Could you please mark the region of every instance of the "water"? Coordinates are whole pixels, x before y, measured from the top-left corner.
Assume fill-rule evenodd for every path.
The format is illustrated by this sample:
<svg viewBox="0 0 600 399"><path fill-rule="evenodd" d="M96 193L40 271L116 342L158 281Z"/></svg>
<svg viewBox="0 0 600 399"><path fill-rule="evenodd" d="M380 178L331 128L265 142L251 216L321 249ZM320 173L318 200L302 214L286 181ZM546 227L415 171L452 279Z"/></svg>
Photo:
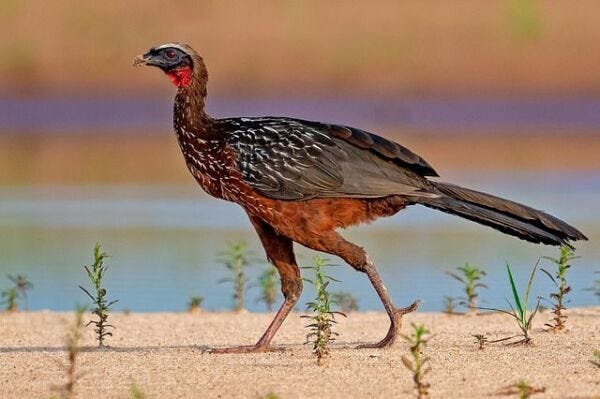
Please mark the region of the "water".
<svg viewBox="0 0 600 399"><path fill-rule="evenodd" d="M247 271L252 283L265 266L262 249L245 215L237 205L210 199L191 183L184 186L3 187L0 193L0 287L8 286L7 274L26 274L35 285L28 298L29 309L67 310L87 301L77 285L88 284L81 265L91 262L92 246L98 241L111 256L108 260L110 271L106 281L110 298L121 299L115 308L136 311L183 311L190 296L199 295L205 297L204 307L210 309L227 309L232 305L231 286L217 282L228 275L226 269L215 260L217 253L229 241L245 239L259 261ZM364 246L375 260L394 300L399 305L405 305L417 298L423 299L423 310L441 310L444 296L460 296L460 286L443 272L469 261L487 269L486 283L490 288L480 294L486 305L505 306L504 298L510 296L504 266L507 261L512 264L517 279L523 286L534 263L540 255L558 256L558 249L525 243L470 222L421 207L412 207L396 216L343 233L350 240ZM582 256L569 271L573 290L570 295L572 307L598 304L592 292L585 291L599 275L593 275L599 269L600 247L595 239L600 237L600 178L593 174L520 174L450 175L447 180L508 197L545 209L576 225L588 235L590 242L578 244L578 255ZM341 265L331 273L343 282L333 284L331 289L349 291L358 298L361 309L381 309L378 300L364 275L355 272L338 259L333 260ZM534 288L534 295L547 295L553 287L551 281L540 273ZM254 311L265 311L264 306L255 300L260 294L253 286L247 293L247 307ZM308 265L315 253L297 246L299 263ZM301 303L315 295L311 287L306 287Z"/></svg>

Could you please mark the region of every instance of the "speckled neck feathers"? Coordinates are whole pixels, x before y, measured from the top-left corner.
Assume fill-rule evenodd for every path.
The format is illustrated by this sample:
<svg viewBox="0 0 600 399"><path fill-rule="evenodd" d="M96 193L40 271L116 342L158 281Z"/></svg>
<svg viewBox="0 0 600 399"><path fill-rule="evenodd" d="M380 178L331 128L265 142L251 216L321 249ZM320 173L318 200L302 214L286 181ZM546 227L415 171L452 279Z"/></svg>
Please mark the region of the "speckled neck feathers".
<svg viewBox="0 0 600 399"><path fill-rule="evenodd" d="M174 127L178 136L196 136L200 138L206 138L212 133L210 128L212 119L205 113L205 100L207 93L207 85L208 75L206 67L201 57L191 50L189 54L193 61L193 66L192 79L190 84L184 87L179 87L175 100L174 109Z"/></svg>

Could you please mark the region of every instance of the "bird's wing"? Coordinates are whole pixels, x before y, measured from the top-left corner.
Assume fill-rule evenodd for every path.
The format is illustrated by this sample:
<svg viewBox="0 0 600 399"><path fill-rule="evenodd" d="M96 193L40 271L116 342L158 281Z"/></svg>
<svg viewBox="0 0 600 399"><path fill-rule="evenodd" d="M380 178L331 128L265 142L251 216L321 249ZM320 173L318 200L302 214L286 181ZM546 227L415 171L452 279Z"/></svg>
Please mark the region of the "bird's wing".
<svg viewBox="0 0 600 399"><path fill-rule="evenodd" d="M391 195L424 195L431 186L424 176L438 176L426 161L406 148L373 134L354 128L286 118L266 117L262 118L234 118L218 120L228 133L227 142L236 155L237 167L246 183L261 194L271 198L287 200L333 197L381 197Z"/></svg>

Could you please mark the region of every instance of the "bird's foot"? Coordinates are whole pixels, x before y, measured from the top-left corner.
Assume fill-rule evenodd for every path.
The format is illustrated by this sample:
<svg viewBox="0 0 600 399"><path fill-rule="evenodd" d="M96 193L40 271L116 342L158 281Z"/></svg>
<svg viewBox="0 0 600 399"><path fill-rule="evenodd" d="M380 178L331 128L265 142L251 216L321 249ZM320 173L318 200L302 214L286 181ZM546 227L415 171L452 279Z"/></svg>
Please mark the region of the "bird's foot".
<svg viewBox="0 0 600 399"><path fill-rule="evenodd" d="M402 324L402 316L406 314L411 312L416 311L419 305L420 301L416 301L408 307L402 308L398 308L394 309L393 315L390 315L391 323L388 332L384 338L380 341L376 343L364 344L357 346L357 349L378 349L391 347L394 343L401 328Z"/></svg>
<svg viewBox="0 0 600 399"><path fill-rule="evenodd" d="M205 351L212 354L234 354L255 353L278 352L283 352L285 349L282 347L276 347L268 345L249 345L245 346L241 346L222 348L212 348Z"/></svg>
<svg viewBox="0 0 600 399"><path fill-rule="evenodd" d="M394 342L396 337L395 336L391 336L389 332L388 333L385 338L380 341L376 343L372 343L362 344L357 346L356 349L379 349L391 347Z"/></svg>

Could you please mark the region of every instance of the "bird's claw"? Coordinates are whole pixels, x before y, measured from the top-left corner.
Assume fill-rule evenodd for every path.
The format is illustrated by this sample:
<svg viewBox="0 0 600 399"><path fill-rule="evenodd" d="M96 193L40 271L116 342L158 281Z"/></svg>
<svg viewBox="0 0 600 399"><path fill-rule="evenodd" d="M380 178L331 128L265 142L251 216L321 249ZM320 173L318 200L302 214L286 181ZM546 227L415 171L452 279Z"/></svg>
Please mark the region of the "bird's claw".
<svg viewBox="0 0 600 399"><path fill-rule="evenodd" d="M278 352L284 352L286 348L280 347L276 347L268 345L249 345L245 346L241 346L221 348L207 348L202 352L213 354L232 354L255 353Z"/></svg>

